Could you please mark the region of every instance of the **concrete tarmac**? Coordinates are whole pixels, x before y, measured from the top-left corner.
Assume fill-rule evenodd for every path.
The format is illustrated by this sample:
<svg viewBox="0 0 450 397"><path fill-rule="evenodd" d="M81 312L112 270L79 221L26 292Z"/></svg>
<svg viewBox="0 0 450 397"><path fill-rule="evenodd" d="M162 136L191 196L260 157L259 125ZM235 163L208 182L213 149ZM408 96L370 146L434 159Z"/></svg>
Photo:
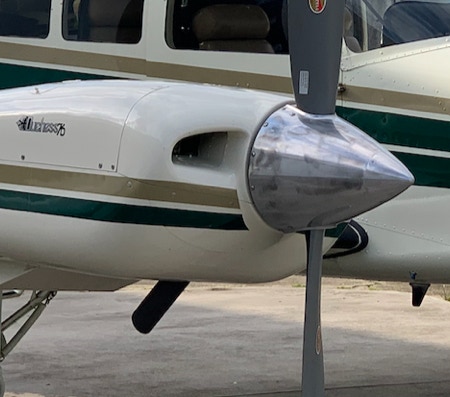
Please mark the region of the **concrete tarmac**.
<svg viewBox="0 0 450 397"><path fill-rule="evenodd" d="M114 293L59 293L29 333L2 365L8 397L76 397L221 396L293 397L301 395L300 388L304 302L304 279L298 276L279 283L260 286L200 285L190 286L150 335L140 335L132 326L130 316L149 289L149 285L136 285ZM385 285L351 280L325 280L323 288L322 315L327 397L361 396L374 397L450 396L450 303L439 297L427 295L421 308L412 308L410 292L380 290Z"/></svg>

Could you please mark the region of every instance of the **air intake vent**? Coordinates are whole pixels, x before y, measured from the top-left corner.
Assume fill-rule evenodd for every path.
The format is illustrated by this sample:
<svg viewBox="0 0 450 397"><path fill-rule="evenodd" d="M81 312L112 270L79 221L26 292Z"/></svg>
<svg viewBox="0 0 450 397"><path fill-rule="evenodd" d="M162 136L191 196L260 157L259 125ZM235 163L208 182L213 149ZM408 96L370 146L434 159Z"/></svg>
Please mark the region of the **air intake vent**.
<svg viewBox="0 0 450 397"><path fill-rule="evenodd" d="M210 132L187 137L179 141L174 147L172 154L172 160L174 164L178 164L190 166L209 167L219 167L222 163L228 138L228 132Z"/></svg>

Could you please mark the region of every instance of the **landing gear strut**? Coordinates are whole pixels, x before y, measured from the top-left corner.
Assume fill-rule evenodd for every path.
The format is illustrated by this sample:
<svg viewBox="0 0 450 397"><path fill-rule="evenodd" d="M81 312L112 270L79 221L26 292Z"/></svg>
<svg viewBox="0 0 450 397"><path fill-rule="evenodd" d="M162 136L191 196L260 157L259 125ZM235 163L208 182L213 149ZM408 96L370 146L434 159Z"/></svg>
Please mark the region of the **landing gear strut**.
<svg viewBox="0 0 450 397"><path fill-rule="evenodd" d="M30 329L56 294L56 291L33 291L30 297L29 301L3 321L1 321L0 330L0 362L4 362L3 361ZM0 291L0 321L2 318L2 308L3 300L18 297L22 295L22 291L10 291L6 292ZM13 325L23 318L26 318L26 320L16 333L7 341L4 332ZM4 397L5 388L5 384L0 367L0 397Z"/></svg>

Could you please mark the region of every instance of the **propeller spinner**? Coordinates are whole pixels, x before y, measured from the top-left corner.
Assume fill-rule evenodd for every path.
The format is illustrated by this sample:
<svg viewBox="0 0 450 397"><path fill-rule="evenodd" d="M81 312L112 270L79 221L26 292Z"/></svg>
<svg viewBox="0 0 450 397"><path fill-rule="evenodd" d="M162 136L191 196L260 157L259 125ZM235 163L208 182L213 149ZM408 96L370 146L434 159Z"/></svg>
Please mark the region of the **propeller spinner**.
<svg viewBox="0 0 450 397"><path fill-rule="evenodd" d="M371 209L400 194L414 182L414 178L404 165L372 139L355 127L335 115L335 106L341 50L344 7L344 0L288 0L288 22L291 69L296 105L289 105L272 114L257 133L250 155L248 175L248 181L253 202L260 215L268 225L285 233L306 231L308 254L303 352L302 397L324 397L324 372L320 315L320 299L322 268L322 244L325 230Z"/></svg>

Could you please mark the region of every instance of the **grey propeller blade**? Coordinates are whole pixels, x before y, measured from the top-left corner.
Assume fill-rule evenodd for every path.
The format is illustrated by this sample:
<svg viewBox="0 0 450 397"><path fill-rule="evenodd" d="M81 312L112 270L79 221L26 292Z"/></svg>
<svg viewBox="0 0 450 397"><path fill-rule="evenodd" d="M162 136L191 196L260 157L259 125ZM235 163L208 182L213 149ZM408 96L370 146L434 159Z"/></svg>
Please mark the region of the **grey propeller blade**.
<svg viewBox="0 0 450 397"><path fill-rule="evenodd" d="M249 189L254 204L262 219L270 226L284 233L307 231L308 257L303 352L302 397L324 397L324 365L322 345L320 314L322 263L322 247L325 230L369 210L394 197L412 184L414 179L410 172L387 151L361 131L335 116L335 108L341 51L345 0L288 0L288 28L292 78L297 107L288 105L270 115L257 134L250 152L248 172Z"/></svg>
<svg viewBox="0 0 450 397"><path fill-rule="evenodd" d="M298 108L307 113L318 115L335 114L336 95L339 73L343 24L344 0L288 0L288 17L289 47L291 62L291 71L295 98ZM320 315L322 264L322 246L325 229L308 231L308 254L303 351L302 392L302 397L324 397L324 369Z"/></svg>
<svg viewBox="0 0 450 397"><path fill-rule="evenodd" d="M295 98L298 107L305 112L313 114L333 114L335 110L335 104L337 89L341 51L344 7L344 0L288 0L288 19L289 47L291 62L291 69Z"/></svg>
<svg viewBox="0 0 450 397"><path fill-rule="evenodd" d="M305 316L303 354L302 381L302 397L319 397L324 396L324 364L322 343L321 322L321 310L320 306L321 296L322 256L322 247L324 235L324 229L308 231L307 240L308 255L307 270L307 280L305 302Z"/></svg>

